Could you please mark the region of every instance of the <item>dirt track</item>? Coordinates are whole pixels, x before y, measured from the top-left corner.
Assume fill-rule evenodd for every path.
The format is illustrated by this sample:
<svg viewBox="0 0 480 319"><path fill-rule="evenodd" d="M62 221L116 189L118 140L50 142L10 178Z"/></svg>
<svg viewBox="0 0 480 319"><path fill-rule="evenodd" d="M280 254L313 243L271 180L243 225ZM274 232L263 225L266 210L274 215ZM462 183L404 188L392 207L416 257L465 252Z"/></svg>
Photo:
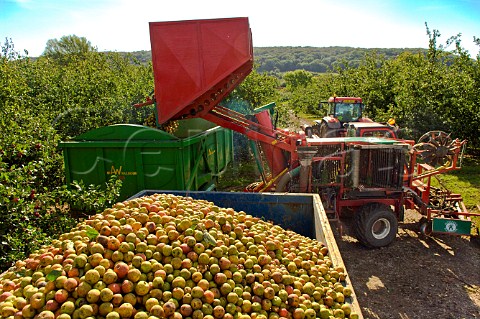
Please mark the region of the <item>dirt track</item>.
<svg viewBox="0 0 480 319"><path fill-rule="evenodd" d="M396 240L392 245L378 249L367 249L360 245L352 235L351 220L343 222L343 234L338 233L339 228L332 224L339 248L354 288L365 319L423 319L427 318L448 319L480 319L480 240L446 235L439 235L427 238L419 233L417 222L421 215L410 210L406 214L406 222L401 224Z"/></svg>

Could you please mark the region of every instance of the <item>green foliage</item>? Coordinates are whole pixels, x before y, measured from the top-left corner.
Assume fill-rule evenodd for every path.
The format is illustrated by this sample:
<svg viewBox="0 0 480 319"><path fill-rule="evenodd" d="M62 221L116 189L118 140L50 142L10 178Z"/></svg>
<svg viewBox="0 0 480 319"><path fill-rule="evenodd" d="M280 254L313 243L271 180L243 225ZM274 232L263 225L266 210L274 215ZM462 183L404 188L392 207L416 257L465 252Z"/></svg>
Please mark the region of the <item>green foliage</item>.
<svg viewBox="0 0 480 319"><path fill-rule="evenodd" d="M40 78L37 82L46 89L38 93L38 102L48 114L55 127L63 137L75 136L98 127L119 123L141 123L153 110L149 108L134 109L131 104L142 100L151 93L153 86L153 77L151 65L142 65L122 57L116 53L103 53L93 52L68 64L59 64L47 58L40 58L35 63L44 69L55 68L55 72L50 73L47 77Z"/></svg>
<svg viewBox="0 0 480 319"><path fill-rule="evenodd" d="M90 52L97 51L85 37L79 37L75 35L70 35L68 36L63 36L59 39L50 39L47 41L45 49L42 55L65 63L71 62L71 59L77 58L85 56Z"/></svg>
<svg viewBox="0 0 480 319"><path fill-rule="evenodd" d="M41 246L49 243L60 234L68 231L78 223L79 219L102 211L117 202L121 186L121 182L116 176L112 176L110 180L103 187L99 185L92 185L86 186L82 183L74 182L71 189L64 185L37 190L28 188L29 179L22 171L2 173L2 185L5 185L14 178L15 184L0 188L1 199L0 204L0 212L3 216L0 220L0 271L7 270L16 260L23 259Z"/></svg>
<svg viewBox="0 0 480 319"><path fill-rule="evenodd" d="M287 88L291 90L308 86L312 82L313 74L304 70L296 70L294 71L286 72L283 77L286 83Z"/></svg>
<svg viewBox="0 0 480 319"><path fill-rule="evenodd" d="M258 73L255 68L250 74L226 99L227 103L233 100L246 101L253 109L267 104L275 100L276 100L278 92L277 90L279 83L277 78L269 75Z"/></svg>
<svg viewBox="0 0 480 319"><path fill-rule="evenodd" d="M0 92L0 103L17 103L28 109L31 115L40 116L53 123L55 128L62 138L74 136L98 127L117 123L143 123L144 119L152 112L152 108L135 109L131 104L141 101L152 92L153 84L153 76L151 64L145 65L140 63L131 57L124 57L116 53L110 53L88 52L81 56L71 56L68 63L45 56L32 60L27 57L16 56L12 51L14 46L10 42L4 46L2 69L0 81L5 89Z"/></svg>
<svg viewBox="0 0 480 319"><path fill-rule="evenodd" d="M468 139L470 146L479 146L479 126L475 124L479 121L480 104L477 98L480 87L478 79L479 61L472 60L469 55L458 46L452 53L441 50L435 46L436 40L431 38L428 56L412 55L407 55L398 60L395 66L396 75L394 87L392 91L396 99L396 106L391 108L392 112L409 131L411 137L416 139L426 131L435 130L443 130L447 132L452 132L454 137Z"/></svg>
<svg viewBox="0 0 480 319"><path fill-rule="evenodd" d="M139 51L129 52L117 52L120 56L129 58L133 59L139 63L149 65L147 64L151 63L152 59L151 51L143 50Z"/></svg>
<svg viewBox="0 0 480 319"><path fill-rule="evenodd" d="M103 211L105 208L112 207L117 201L120 195L120 190L123 182L116 176L112 175L109 180L105 185L86 185L81 181L73 181L70 188L63 187L59 192L59 196L68 204L71 211L75 216L86 216Z"/></svg>
<svg viewBox="0 0 480 319"><path fill-rule="evenodd" d="M283 97L288 101L287 105L290 105L286 108L292 110L296 114L303 112L314 114L321 114L320 109L319 103L322 99L321 96L321 92L315 84L316 81L312 81L304 86L291 87L287 84L287 89L284 93Z"/></svg>
<svg viewBox="0 0 480 319"><path fill-rule="evenodd" d="M26 257L29 253L75 225L80 217L98 212L111 205L117 200L121 185L119 180L111 180L106 185L96 186L75 182L69 188L65 184L63 158L57 142L101 126L118 123L141 123L152 112L152 108L134 109L131 104L143 100L145 96L150 95L153 87L153 76L150 65L142 65L130 57L123 57L115 53L104 54L91 50L77 54L66 53L61 57L43 56L33 60L16 52L12 40L5 39L0 56L0 161L0 270L4 270L15 261Z"/></svg>

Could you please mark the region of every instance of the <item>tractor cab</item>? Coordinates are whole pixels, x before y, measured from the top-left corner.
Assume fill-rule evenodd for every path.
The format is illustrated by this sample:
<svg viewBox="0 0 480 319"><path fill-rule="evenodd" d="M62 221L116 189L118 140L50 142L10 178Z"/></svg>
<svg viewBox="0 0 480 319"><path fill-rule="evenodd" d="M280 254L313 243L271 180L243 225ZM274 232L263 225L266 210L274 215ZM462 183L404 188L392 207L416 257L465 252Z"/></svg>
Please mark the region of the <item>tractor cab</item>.
<svg viewBox="0 0 480 319"><path fill-rule="evenodd" d="M331 97L328 101L328 106L329 110L328 115L331 117L338 119L339 123L355 122L359 120L362 116L364 106L361 98L355 97L352 98L348 97Z"/></svg>
<svg viewBox="0 0 480 319"><path fill-rule="evenodd" d="M362 117L364 106L361 97L334 97L329 97L328 101L320 102L321 105L328 104L328 115L320 120L315 120L310 132L320 137L336 137L345 136L346 134L345 124L352 122L372 122L370 119Z"/></svg>

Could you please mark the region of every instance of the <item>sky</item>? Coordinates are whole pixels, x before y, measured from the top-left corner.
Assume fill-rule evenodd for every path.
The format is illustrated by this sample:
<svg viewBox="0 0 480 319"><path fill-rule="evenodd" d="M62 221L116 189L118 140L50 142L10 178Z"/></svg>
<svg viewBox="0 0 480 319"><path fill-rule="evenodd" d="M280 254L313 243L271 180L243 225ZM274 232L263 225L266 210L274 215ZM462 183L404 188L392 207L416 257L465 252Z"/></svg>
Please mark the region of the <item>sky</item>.
<svg viewBox="0 0 480 319"><path fill-rule="evenodd" d="M449 37L461 34L462 46L475 58L480 48L473 43L473 37L480 37L480 0L299 0L295 1L249 0L226 1L222 0L40 0L0 0L0 41L3 46L6 38L12 39L16 51L28 50L28 55L33 57L42 54L49 39L59 39L67 34L86 38L100 51L130 51L150 50L148 22L237 17L248 17L255 47L286 46L302 46L319 47L342 46L365 48L429 48L425 22L431 31L438 30L441 35L436 44L445 44Z"/></svg>

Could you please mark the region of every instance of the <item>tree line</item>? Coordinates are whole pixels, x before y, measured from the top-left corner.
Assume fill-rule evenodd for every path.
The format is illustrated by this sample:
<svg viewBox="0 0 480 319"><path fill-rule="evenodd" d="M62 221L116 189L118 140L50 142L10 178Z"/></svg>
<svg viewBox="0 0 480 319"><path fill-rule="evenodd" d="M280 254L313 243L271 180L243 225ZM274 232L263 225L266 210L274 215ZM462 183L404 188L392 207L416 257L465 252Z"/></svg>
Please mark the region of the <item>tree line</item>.
<svg viewBox="0 0 480 319"><path fill-rule="evenodd" d="M347 63L352 67L358 67L365 56L375 52L383 56L387 59L393 59L406 51L417 53L418 52L425 52L425 49L415 48L408 49L388 48L377 48L379 49L365 48L341 47L258 47L254 48L254 54L255 60L258 65L258 72L265 72L271 74L278 74L298 70L305 70L314 73L325 73L330 72Z"/></svg>
<svg viewBox="0 0 480 319"><path fill-rule="evenodd" d="M420 48L411 48L407 49L397 48L381 48L375 49L371 48L335 47L294 47L285 46L281 47L253 47L254 57L258 72L274 75L280 75L286 72L298 70L305 70L314 73L324 73L331 72L337 67L347 64L352 67L358 67L365 56L375 52L383 56L387 59L394 59L404 52L408 51L414 53L422 52L424 53L428 50ZM147 64L151 61L151 51L143 50L144 51L124 52L120 52L121 55L129 55L133 57L138 61Z"/></svg>

